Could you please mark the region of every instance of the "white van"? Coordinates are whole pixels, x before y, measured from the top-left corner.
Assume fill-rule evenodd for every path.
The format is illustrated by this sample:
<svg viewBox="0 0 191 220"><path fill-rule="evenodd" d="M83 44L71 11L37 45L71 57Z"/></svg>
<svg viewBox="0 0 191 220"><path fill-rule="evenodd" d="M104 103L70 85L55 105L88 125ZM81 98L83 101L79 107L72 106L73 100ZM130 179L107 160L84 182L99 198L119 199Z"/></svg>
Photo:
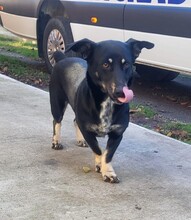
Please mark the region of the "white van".
<svg viewBox="0 0 191 220"><path fill-rule="evenodd" d="M0 21L3 27L18 35L29 38L36 39L38 44L39 56L44 58L50 71L54 62L52 55L55 50L65 50L66 45L72 42L84 38L88 38L94 41L99 41L113 39L124 41L130 38L134 38L140 40L145 40L153 42L156 46L148 53L143 51L137 63L142 65L138 65L138 69L146 68L146 72L152 71L152 77L149 73L149 77L157 78L161 80L168 79L173 79L179 72L184 73L191 74L191 0L93 0L89 1L85 0L29 0L25 1L21 0L0 0ZM166 71L153 71L153 68L162 69Z"/></svg>

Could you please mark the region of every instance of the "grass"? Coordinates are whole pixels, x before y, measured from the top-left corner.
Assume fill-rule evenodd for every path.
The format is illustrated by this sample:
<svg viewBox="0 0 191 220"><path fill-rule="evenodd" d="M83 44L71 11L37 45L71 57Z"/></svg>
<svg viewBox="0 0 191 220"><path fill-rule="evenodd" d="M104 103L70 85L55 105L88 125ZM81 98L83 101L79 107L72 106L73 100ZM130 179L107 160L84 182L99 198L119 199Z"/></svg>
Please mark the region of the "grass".
<svg viewBox="0 0 191 220"><path fill-rule="evenodd" d="M30 65L19 60L17 58L4 56L5 55L0 55L0 65L1 69L2 69L7 72L14 73L15 76L27 76L31 74L35 74L34 75L40 71L31 67L30 66Z"/></svg>
<svg viewBox="0 0 191 220"><path fill-rule="evenodd" d="M186 143L191 144L191 123L187 123L173 122L160 118L160 116L150 107L142 105L136 105L131 103L131 109L133 110L134 116L134 122L146 128L148 128L158 132L172 138L182 141Z"/></svg>
<svg viewBox="0 0 191 220"><path fill-rule="evenodd" d="M48 87L49 81L49 74L46 73L48 72L44 72L44 70L30 65L21 61L16 58L4 56L5 55L0 55L0 70L6 74L6 75L11 76L11 77L23 82L37 87L44 88Z"/></svg>
<svg viewBox="0 0 191 220"><path fill-rule="evenodd" d="M48 86L49 76L45 70L45 68L39 68L39 66L31 65L28 63L24 62L24 59L20 59L16 58L13 53L13 56L5 55L0 55L0 70L5 73L5 74L10 76L25 83L39 87L43 86L44 87ZM21 39L22 38L11 38L3 36L0 35L0 49L6 51L12 52L29 58L33 61L38 59L38 55L37 46L35 42Z"/></svg>
<svg viewBox="0 0 191 220"><path fill-rule="evenodd" d="M2 36L0 36L0 48L11 52L15 52L19 54L24 56L29 57L36 59L38 58L38 53L37 46L36 42L23 40L15 38L9 38Z"/></svg>
<svg viewBox="0 0 191 220"><path fill-rule="evenodd" d="M147 106L139 105L131 104L131 109L134 109L137 114L140 115L144 116L145 118L149 118L149 119L154 117L156 114L156 112L154 110Z"/></svg>
<svg viewBox="0 0 191 220"><path fill-rule="evenodd" d="M189 123L185 124L187 123L173 122L171 123L169 123L165 124L161 130L161 134L162 133L170 137L177 139L181 141L183 141L189 144L191 144L191 124Z"/></svg>
<svg viewBox="0 0 191 220"><path fill-rule="evenodd" d="M191 124L176 123L170 123L172 124L168 124L167 128L170 129L184 130L185 131L190 134L191 137Z"/></svg>

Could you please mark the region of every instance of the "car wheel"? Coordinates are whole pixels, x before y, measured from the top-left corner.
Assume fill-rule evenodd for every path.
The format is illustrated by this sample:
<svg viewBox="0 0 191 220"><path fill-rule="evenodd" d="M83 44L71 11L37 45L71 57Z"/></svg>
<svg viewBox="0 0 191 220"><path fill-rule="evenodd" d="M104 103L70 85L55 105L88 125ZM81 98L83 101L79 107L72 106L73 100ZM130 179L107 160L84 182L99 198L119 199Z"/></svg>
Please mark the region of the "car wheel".
<svg viewBox="0 0 191 220"><path fill-rule="evenodd" d="M142 65L140 64L136 64L136 71L141 78L141 79L149 81L153 81L157 82L162 81L170 81L176 78L179 74L180 73L168 70L157 68L149 66Z"/></svg>
<svg viewBox="0 0 191 220"><path fill-rule="evenodd" d="M55 65L55 61L53 56L54 52L58 50L64 52L66 47L68 44L73 42L72 36L71 35L71 31L67 29L69 29L69 24L65 22L66 21L62 18L54 18L50 19L45 28L43 36L43 54L46 65L49 73L53 72L52 71L53 66Z"/></svg>

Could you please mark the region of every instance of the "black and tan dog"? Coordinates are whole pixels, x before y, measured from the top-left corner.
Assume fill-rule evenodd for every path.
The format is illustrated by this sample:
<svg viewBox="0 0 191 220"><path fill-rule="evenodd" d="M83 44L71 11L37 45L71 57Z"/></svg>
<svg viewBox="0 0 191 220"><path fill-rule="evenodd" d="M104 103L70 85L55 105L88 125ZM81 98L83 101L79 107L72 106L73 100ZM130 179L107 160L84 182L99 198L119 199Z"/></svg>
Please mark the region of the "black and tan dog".
<svg viewBox="0 0 191 220"><path fill-rule="evenodd" d="M105 41L98 43L93 42L87 39L84 39L72 44L66 51L72 50L80 54L83 59L75 57L69 58L65 58L61 52L55 52L55 59L57 62L53 69L50 84L50 97L51 109L54 120L53 123L53 138L52 149L63 149L60 141L61 123L63 115L68 103L70 104L75 113L76 119L77 140L80 145L84 146L88 144L95 154L95 168L97 172L101 172L104 181L118 184L119 180L111 164L111 161L116 150L122 139L123 134L129 123L129 106L128 102L132 99L133 94L129 87L131 85L133 74L133 64L143 48L151 49L154 45L150 42L131 39L124 43L117 41ZM102 153L96 137L108 135L108 140L106 150Z"/></svg>

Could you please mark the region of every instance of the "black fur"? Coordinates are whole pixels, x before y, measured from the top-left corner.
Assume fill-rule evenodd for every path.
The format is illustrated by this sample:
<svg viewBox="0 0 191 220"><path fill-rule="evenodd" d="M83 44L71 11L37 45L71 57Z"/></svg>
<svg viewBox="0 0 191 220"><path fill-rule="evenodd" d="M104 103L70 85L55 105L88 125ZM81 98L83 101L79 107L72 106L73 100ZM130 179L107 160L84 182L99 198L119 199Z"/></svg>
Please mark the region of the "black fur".
<svg viewBox="0 0 191 220"><path fill-rule="evenodd" d="M78 53L84 59L78 58L64 58L64 55L60 52L56 52L55 57L58 62L53 69L50 85L50 97L51 109L54 120L54 131L57 124L61 123L65 109L68 103L70 104L75 113L76 121L85 140L100 161L96 162L96 170L102 172L103 180L111 182L120 182L114 171L110 163L115 152L129 123L129 103L119 103L118 98L124 96L123 91L124 86L130 86L133 78L133 64L143 48L151 49L154 45L148 42L131 39L125 43L117 41L105 41L98 43L93 42L87 39L83 39L83 40L73 43L66 51L72 50ZM108 135L108 140L105 153L103 155L98 143L96 137ZM58 150L61 146L60 140L57 140L55 136L53 136L53 148Z"/></svg>

